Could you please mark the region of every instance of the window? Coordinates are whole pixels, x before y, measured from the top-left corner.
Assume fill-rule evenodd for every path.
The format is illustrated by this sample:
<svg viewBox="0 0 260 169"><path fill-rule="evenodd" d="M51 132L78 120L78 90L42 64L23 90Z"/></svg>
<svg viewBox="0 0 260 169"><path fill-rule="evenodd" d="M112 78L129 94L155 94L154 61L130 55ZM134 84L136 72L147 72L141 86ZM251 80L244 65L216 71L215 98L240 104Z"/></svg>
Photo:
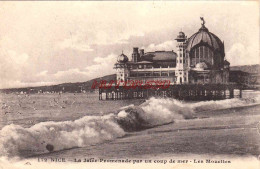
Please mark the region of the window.
<svg viewBox="0 0 260 169"><path fill-rule="evenodd" d="M203 55L203 46L201 46L200 48L199 46L200 58L201 58L205 57Z"/></svg>
<svg viewBox="0 0 260 169"><path fill-rule="evenodd" d="M162 76L168 76L168 72L162 72Z"/></svg>
<svg viewBox="0 0 260 169"><path fill-rule="evenodd" d="M195 51L195 58L199 58L199 48L196 48Z"/></svg>
<svg viewBox="0 0 260 169"><path fill-rule="evenodd" d="M210 57L208 56L209 54L209 48L207 47L205 47L205 57L208 58Z"/></svg>
<svg viewBox="0 0 260 169"><path fill-rule="evenodd" d="M180 58L180 63L182 63L182 60Z"/></svg>

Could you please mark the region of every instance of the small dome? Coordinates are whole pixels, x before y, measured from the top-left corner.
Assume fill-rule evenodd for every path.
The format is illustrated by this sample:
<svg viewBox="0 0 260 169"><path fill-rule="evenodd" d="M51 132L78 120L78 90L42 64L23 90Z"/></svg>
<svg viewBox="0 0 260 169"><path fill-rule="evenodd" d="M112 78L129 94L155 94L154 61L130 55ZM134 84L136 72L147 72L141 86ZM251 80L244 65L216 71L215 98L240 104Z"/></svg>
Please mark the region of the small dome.
<svg viewBox="0 0 260 169"><path fill-rule="evenodd" d="M195 67L196 69L203 70L207 69L210 67L204 62L199 62L201 63L197 63Z"/></svg>
<svg viewBox="0 0 260 169"><path fill-rule="evenodd" d="M177 40L187 39L186 38L186 37L184 33L185 32L180 31L182 32L179 32L179 34L176 39Z"/></svg>
<svg viewBox="0 0 260 169"><path fill-rule="evenodd" d="M185 36L184 32L181 31L181 33L180 31L178 37L181 38L185 38Z"/></svg>
<svg viewBox="0 0 260 169"><path fill-rule="evenodd" d="M121 63L129 62L128 61L128 57L122 53L122 54L118 56L117 61Z"/></svg>

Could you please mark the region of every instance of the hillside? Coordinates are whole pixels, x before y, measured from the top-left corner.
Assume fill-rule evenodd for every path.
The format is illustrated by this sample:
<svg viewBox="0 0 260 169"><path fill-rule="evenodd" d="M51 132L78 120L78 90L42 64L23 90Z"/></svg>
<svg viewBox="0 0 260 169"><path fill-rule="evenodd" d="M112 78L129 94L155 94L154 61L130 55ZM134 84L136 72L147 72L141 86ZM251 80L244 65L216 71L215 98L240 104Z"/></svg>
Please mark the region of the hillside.
<svg viewBox="0 0 260 169"><path fill-rule="evenodd" d="M231 66L230 69L231 71L235 71L239 70L244 72L251 73L259 74L260 72L260 65L258 64L254 64L256 65L250 65L236 66Z"/></svg>
<svg viewBox="0 0 260 169"><path fill-rule="evenodd" d="M21 92L31 93L46 92L61 92L59 91L66 92L94 92L94 91L91 87L94 81L98 81L105 80L109 82L111 80L116 80L116 75L114 74L110 75L109 75L93 79L85 82L67 83L60 84L56 85L46 86L32 87L20 88L2 89L0 89L0 92L6 93Z"/></svg>

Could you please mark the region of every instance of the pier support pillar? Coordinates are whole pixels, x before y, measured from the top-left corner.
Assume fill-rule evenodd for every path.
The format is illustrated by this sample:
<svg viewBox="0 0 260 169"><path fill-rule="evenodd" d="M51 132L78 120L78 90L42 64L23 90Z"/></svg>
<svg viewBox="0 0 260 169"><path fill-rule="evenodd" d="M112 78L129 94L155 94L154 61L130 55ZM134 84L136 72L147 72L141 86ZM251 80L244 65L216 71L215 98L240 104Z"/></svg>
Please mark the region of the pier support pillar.
<svg viewBox="0 0 260 169"><path fill-rule="evenodd" d="M230 89L230 98L234 98L234 89Z"/></svg>

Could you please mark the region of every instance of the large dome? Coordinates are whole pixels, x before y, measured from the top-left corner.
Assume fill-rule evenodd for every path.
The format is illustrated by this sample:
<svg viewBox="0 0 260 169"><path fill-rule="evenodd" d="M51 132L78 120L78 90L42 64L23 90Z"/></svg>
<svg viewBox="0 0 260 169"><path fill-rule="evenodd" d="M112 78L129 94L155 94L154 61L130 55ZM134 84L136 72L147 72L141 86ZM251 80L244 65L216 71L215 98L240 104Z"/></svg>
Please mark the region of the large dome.
<svg viewBox="0 0 260 169"><path fill-rule="evenodd" d="M197 33L196 33L189 38L187 42L187 51L191 51L195 46L202 44L209 46L213 51L217 50L222 53L224 53L224 46L220 39L217 36L210 32L208 30L203 24L202 26Z"/></svg>

